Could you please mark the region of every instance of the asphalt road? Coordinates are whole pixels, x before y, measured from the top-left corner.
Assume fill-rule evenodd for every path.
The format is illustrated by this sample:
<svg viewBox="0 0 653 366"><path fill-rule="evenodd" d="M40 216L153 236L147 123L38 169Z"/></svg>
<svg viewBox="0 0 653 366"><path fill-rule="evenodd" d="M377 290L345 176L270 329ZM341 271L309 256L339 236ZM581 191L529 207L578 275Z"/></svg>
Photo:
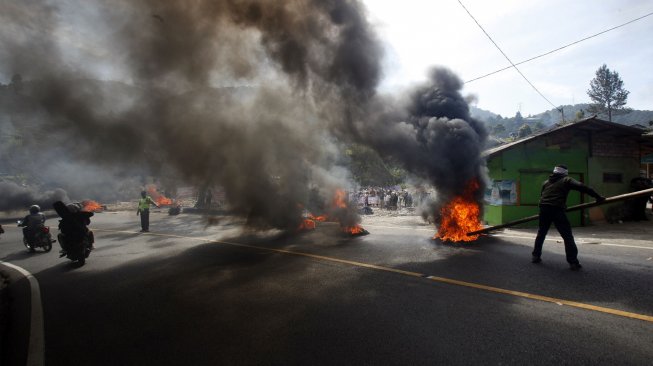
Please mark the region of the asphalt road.
<svg viewBox="0 0 653 366"><path fill-rule="evenodd" d="M461 245L431 241L432 229L411 220L367 219L364 225L372 234L354 239L341 236L334 224L321 224L316 231L294 236L244 232L240 223L219 217L210 224L201 216L152 214L150 234L138 233L138 218L132 213L105 213L93 217L97 248L81 268L58 256L56 244L53 252L29 254L20 243L20 229L5 224L6 233L0 237L0 260L24 268L37 278L40 289L44 329L43 359L46 365L222 365L235 364L324 365L543 364L650 364L653 359L653 245L648 239L588 230L577 232L582 270L574 273L567 268L562 244L552 235L545 244L542 265L530 264L533 230L509 231ZM11 348L2 351L6 364L24 364L29 350L29 285L16 271L0 264L0 270L11 275L9 338ZM48 222L56 228L56 219Z"/></svg>

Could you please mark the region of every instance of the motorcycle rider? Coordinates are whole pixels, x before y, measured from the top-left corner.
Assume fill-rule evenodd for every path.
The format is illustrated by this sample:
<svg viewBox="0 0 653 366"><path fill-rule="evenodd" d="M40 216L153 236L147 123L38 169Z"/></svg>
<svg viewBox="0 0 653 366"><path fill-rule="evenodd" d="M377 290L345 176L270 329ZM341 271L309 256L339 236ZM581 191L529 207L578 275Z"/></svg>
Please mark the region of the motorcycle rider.
<svg viewBox="0 0 653 366"><path fill-rule="evenodd" d="M23 234L24 238L26 238L28 243L31 243L34 239L36 234L40 228L44 226L44 222L47 220L44 214L40 212L40 207L37 205L32 205L29 209L29 213L22 221L18 226L23 228Z"/></svg>
<svg viewBox="0 0 653 366"><path fill-rule="evenodd" d="M93 232L88 229L87 225L90 225L90 217L94 215L93 212L82 211L82 206L78 203L71 203L67 205L60 201L58 201L53 204L54 209L61 218L59 225L59 229L65 238L65 242L60 238L59 242L62 248L60 255L62 257L67 255L67 242L78 242L88 238L88 242L90 249L94 249L94 239Z"/></svg>

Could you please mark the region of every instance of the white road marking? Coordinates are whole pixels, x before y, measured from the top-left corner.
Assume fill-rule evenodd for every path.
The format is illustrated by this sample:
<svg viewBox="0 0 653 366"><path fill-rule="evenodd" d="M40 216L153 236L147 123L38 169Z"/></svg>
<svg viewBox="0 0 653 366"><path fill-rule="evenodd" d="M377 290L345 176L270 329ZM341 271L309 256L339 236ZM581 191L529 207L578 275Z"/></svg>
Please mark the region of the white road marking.
<svg viewBox="0 0 653 366"><path fill-rule="evenodd" d="M618 244L606 243L597 242L596 239L588 239L576 238L576 244L586 244L606 246L621 247L629 248L644 249L653 250L653 247L638 246ZM495 234L491 236L511 238L528 239L534 240L536 236L516 235L499 234ZM558 238L552 238L550 239L544 239L547 241L551 241L562 242L562 239Z"/></svg>
<svg viewBox="0 0 653 366"><path fill-rule="evenodd" d="M0 261L0 264L11 268L17 271L27 278L30 284L31 300L30 332L27 359L26 365L31 366L42 366L44 363L44 329L43 314L39 284L36 278L29 272L23 268L7 262Z"/></svg>
<svg viewBox="0 0 653 366"><path fill-rule="evenodd" d="M435 234L437 230L434 228L424 228L416 227L396 226L375 225L373 224L361 224L367 227L374 227L378 228L397 229L407 230L418 231L426 231L431 232Z"/></svg>
<svg viewBox="0 0 653 366"><path fill-rule="evenodd" d="M588 239L576 238L576 244L588 244L606 246L618 247L653 250L653 247L638 246L630 245L617 244L607 243L602 243L597 241L597 239ZM387 226L381 225L365 224L365 227L371 227L391 229L409 230L418 231L426 231L431 232L434 234L438 231L433 228L430 229L417 227L397 226ZM534 240L536 236L522 235L496 234L492 234L489 236L500 237L512 238L525 239L529 239ZM545 241L562 242L562 238L554 238L546 238Z"/></svg>

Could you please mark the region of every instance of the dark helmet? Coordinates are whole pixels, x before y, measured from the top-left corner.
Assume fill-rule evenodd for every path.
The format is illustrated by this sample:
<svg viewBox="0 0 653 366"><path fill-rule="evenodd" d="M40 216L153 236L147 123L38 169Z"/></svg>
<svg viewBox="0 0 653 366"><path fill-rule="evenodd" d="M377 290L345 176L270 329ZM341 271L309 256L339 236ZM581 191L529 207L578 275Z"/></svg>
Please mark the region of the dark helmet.
<svg viewBox="0 0 653 366"><path fill-rule="evenodd" d="M144 189L142 192L141 190L141 195L144 199L147 193Z"/></svg>
<svg viewBox="0 0 653 366"><path fill-rule="evenodd" d="M29 209L30 214L35 214L39 212L40 212L40 207L37 205L32 205Z"/></svg>
<svg viewBox="0 0 653 366"><path fill-rule="evenodd" d="M82 210L83 206L81 203L77 202L73 202L66 205L67 209L68 207L69 212L74 213L80 212Z"/></svg>

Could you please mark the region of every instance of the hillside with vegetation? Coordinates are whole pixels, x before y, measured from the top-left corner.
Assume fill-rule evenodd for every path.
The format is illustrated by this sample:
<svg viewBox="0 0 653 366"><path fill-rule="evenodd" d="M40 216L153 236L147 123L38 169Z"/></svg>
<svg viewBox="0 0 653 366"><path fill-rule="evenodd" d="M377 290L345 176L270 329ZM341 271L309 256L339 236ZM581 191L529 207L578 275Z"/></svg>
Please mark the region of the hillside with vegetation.
<svg viewBox="0 0 653 366"><path fill-rule="evenodd" d="M490 135L498 139L513 139L525 137L531 134L536 133L549 128L555 124L562 123L564 114L564 122L569 122L592 116L588 111L590 104L562 105L562 113L555 109L553 109L534 115L523 116L519 111L512 117L505 117L486 110L481 109L471 106L471 112L472 116L485 123ZM653 127L653 111L643 110L629 110L626 112L613 113L612 120L614 122L630 126L639 125L648 129ZM598 115L598 118L607 120L609 118L605 115Z"/></svg>

